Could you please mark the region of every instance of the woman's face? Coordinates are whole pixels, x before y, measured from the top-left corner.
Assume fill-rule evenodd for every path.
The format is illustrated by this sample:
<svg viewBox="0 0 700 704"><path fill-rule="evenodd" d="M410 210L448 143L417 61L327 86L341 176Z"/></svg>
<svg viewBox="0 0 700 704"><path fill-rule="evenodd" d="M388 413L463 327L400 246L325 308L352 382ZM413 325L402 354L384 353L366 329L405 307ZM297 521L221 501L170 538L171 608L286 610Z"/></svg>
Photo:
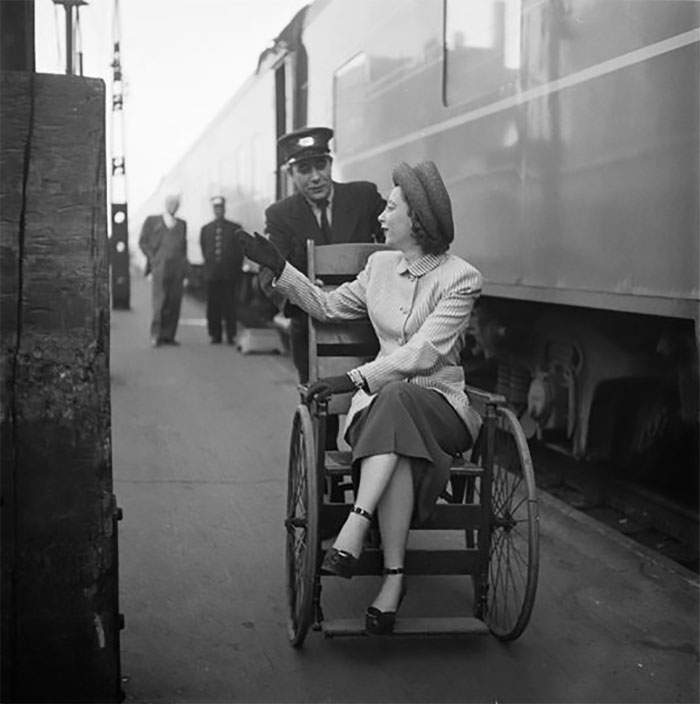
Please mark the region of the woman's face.
<svg viewBox="0 0 700 704"><path fill-rule="evenodd" d="M403 251L416 245L412 232L412 223L409 213L408 205L404 198L400 187L395 186L389 195L386 207L379 217L379 221L385 235L385 243L391 248Z"/></svg>

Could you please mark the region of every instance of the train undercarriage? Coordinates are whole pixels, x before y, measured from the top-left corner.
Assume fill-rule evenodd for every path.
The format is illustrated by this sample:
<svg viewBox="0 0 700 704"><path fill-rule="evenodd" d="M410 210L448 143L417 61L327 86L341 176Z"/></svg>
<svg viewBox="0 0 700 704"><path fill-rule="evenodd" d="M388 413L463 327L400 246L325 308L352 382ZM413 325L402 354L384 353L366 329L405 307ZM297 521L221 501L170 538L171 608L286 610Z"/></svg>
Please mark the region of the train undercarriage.
<svg viewBox="0 0 700 704"><path fill-rule="evenodd" d="M621 528L632 521L644 530L653 529L683 544L682 549L674 548L674 558L692 567L697 565L698 539L700 440L698 417L699 390L696 333L694 321L485 297L475 312L470 338L472 343L463 356L469 382L508 396L539 456L538 466L546 484L578 492L572 502L583 509L600 513L603 506L620 512Z"/></svg>

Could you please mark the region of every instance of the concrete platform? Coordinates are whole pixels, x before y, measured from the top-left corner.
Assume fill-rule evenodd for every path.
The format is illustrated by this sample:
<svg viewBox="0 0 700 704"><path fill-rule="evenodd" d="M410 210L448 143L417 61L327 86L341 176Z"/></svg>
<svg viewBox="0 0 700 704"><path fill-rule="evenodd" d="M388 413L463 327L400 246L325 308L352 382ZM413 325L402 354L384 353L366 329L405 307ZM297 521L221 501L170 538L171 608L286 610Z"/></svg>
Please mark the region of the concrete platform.
<svg viewBox="0 0 700 704"><path fill-rule="evenodd" d="M133 283L133 311L112 313L112 391L115 492L125 515L120 527L121 608L127 620L122 636L122 665L128 702L698 702L700 695L698 680L698 577L544 494L540 498L542 536L539 588L530 626L518 641L504 645L492 637L454 636L397 638L328 638L311 631L301 651L292 650L287 641L283 527L289 427L298 396L291 359L278 355L243 355L230 346L209 346L205 328L190 322L180 327L180 347L151 349L148 344L149 299L146 281ZM468 578L452 577L413 577L400 615L405 618L471 617L471 589ZM323 603L327 619L359 619L378 588L376 577L358 577L351 581L324 578ZM186 300L182 316L188 322L203 319L202 304ZM435 548L448 547L462 536L438 533Z"/></svg>

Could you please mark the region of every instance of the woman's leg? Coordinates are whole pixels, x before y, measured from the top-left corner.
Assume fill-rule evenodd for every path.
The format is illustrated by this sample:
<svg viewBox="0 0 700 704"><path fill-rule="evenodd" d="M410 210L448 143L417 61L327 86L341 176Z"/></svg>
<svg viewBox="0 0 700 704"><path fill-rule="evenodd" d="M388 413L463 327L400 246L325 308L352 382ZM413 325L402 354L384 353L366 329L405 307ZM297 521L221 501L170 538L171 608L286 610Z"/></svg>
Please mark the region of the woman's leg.
<svg viewBox="0 0 700 704"><path fill-rule="evenodd" d="M399 457L393 452L364 458L361 464L359 485L355 501L355 505L370 513L374 513L395 471ZM340 530L333 547L357 556L361 553L365 535L369 526L369 521L360 515L351 512Z"/></svg>
<svg viewBox="0 0 700 704"><path fill-rule="evenodd" d="M414 504L414 490L410 459L405 457L399 457L395 470L378 506L378 514L385 568L403 568L407 542ZM403 583L403 574L390 574L385 576L385 580L380 591L371 605L382 611L395 611L400 600Z"/></svg>

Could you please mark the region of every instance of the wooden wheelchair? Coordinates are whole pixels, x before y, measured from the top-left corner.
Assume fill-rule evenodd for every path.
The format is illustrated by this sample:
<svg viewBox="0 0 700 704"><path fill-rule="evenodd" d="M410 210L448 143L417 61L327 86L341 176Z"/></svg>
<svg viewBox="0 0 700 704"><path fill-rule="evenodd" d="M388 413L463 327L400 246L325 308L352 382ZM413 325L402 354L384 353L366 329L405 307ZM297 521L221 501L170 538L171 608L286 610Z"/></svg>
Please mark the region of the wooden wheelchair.
<svg viewBox="0 0 700 704"><path fill-rule="evenodd" d="M431 634L492 634L505 642L520 637L529 622L537 588L539 555L539 518L534 474L527 442L518 420L502 396L467 387L466 392L484 420L481 432L468 457L454 458L449 485L428 523L417 530L458 530L465 535L462 549L406 550L406 575L470 575L473 590L473 617L433 618L397 618L394 635ZM294 414L290 444L286 514L286 582L289 612L288 631L292 646L300 648L310 628L323 631L327 636L364 634L363 619L324 620L321 604L321 578L329 576L320 568L323 557L322 537L337 534L353 504L330 500L341 489L350 487L351 452L325 450L325 427L328 414L346 414L352 394L334 396L324 403L306 403L303 397ZM379 345L369 322L321 323L309 320L310 380L341 374L376 354ZM369 255L383 246L368 244L315 246L308 242L308 277L331 287L353 278L364 266ZM360 559L357 575L380 575L384 564L376 530L374 542L370 539Z"/></svg>

